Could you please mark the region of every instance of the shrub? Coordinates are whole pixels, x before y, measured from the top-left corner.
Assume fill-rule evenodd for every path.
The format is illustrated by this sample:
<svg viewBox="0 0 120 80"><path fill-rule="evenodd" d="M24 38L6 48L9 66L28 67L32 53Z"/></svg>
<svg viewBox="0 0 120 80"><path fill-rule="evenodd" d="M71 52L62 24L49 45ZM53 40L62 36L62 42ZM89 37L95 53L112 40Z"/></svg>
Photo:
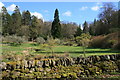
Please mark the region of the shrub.
<svg viewBox="0 0 120 80"><path fill-rule="evenodd" d="M24 42L26 42L26 39L23 37L21 37L14 35L10 36L5 36L2 41L11 45L12 46L19 45Z"/></svg>
<svg viewBox="0 0 120 80"><path fill-rule="evenodd" d="M37 44L41 44L45 43L45 41L43 37L38 37L36 40Z"/></svg>
<svg viewBox="0 0 120 80"><path fill-rule="evenodd" d="M55 39L55 44L61 44L61 40L59 39Z"/></svg>
<svg viewBox="0 0 120 80"><path fill-rule="evenodd" d="M91 40L90 45L92 47L97 48L101 48L103 44L103 42L104 36L97 36L99 37L95 37Z"/></svg>
<svg viewBox="0 0 120 80"><path fill-rule="evenodd" d="M120 50L120 42L116 43L113 47L113 49L115 49Z"/></svg>
<svg viewBox="0 0 120 80"><path fill-rule="evenodd" d="M64 42L63 41L63 45L68 46L72 46L74 44L72 42L68 41Z"/></svg>
<svg viewBox="0 0 120 80"><path fill-rule="evenodd" d="M117 47L119 36L118 38L118 33L112 33L110 34L109 34L105 36L100 36L94 37L91 41L90 46L96 48L114 48L116 44L116 48Z"/></svg>
<svg viewBox="0 0 120 80"><path fill-rule="evenodd" d="M80 36L76 37L77 42L82 45L83 49L84 56L85 58L85 48L88 47L90 42L91 36L89 33L82 33Z"/></svg>
<svg viewBox="0 0 120 80"><path fill-rule="evenodd" d="M104 48L112 48L113 46L116 42L116 40L108 40L106 41L105 41L103 46L101 47Z"/></svg>

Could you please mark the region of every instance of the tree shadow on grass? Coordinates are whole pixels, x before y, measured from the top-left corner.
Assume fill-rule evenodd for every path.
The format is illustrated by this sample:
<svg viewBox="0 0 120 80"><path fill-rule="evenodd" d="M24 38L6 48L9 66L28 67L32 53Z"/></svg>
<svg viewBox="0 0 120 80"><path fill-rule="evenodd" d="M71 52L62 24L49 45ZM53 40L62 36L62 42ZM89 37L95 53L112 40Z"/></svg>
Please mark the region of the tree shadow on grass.
<svg viewBox="0 0 120 80"><path fill-rule="evenodd" d="M92 53L120 53L120 51L114 51L108 50L110 51L86 51L87 54ZM75 53L80 54L78 53L83 53L83 51L71 51L67 53ZM50 53L52 52L47 52L37 51L39 52L34 52L37 53ZM56 53L66 53L64 52L53 52Z"/></svg>

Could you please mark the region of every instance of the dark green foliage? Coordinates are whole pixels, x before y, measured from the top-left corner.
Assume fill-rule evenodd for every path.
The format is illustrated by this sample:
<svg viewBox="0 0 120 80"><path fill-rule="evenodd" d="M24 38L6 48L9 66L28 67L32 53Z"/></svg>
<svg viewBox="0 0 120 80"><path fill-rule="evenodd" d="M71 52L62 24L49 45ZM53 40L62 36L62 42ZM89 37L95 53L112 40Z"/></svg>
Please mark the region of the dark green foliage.
<svg viewBox="0 0 120 80"><path fill-rule="evenodd" d="M30 32L30 40L33 40L37 38L38 37L38 33L37 30L38 32L37 28L39 24L37 20L38 20L37 17L33 16L32 16L30 30L29 28Z"/></svg>
<svg viewBox="0 0 120 80"><path fill-rule="evenodd" d="M88 33L89 32L88 23L85 21L83 25L83 33Z"/></svg>
<svg viewBox="0 0 120 80"><path fill-rule="evenodd" d="M29 11L27 10L28 11L23 11L22 16L22 25L30 25L31 17L31 15Z"/></svg>
<svg viewBox="0 0 120 80"><path fill-rule="evenodd" d="M30 28L29 27L31 26L23 25L22 24L20 31L17 33L21 36L23 36L27 38L28 40L30 37Z"/></svg>
<svg viewBox="0 0 120 80"><path fill-rule="evenodd" d="M90 35L94 35L94 33L92 25L90 25L89 30Z"/></svg>
<svg viewBox="0 0 120 80"><path fill-rule="evenodd" d="M94 19L94 23L92 24L90 24L89 29L90 36L91 35L95 35L96 23L96 19Z"/></svg>
<svg viewBox="0 0 120 80"><path fill-rule="evenodd" d="M59 13L57 8L55 11L54 17L54 21L52 23L51 34L53 37L54 38L60 38L61 36L61 26L59 18Z"/></svg>
<svg viewBox="0 0 120 80"><path fill-rule="evenodd" d="M107 28L102 21L103 20L99 20L98 19L97 24L95 32L95 35L98 35L107 34L106 28L107 30ZM103 29L103 27L104 27L104 28Z"/></svg>
<svg viewBox="0 0 120 80"><path fill-rule="evenodd" d="M77 30L75 34L75 38L77 36L79 36L83 33L82 32L80 25L77 29Z"/></svg>
<svg viewBox="0 0 120 80"><path fill-rule="evenodd" d="M20 30L22 24L21 23L21 16L20 11L18 7L19 6L16 6L13 14L12 15L13 22L12 31L13 34L17 34L20 35L18 33Z"/></svg>
<svg viewBox="0 0 120 80"><path fill-rule="evenodd" d="M23 11L22 14L22 16L19 9L17 5L16 7L13 14L11 15L8 13L5 7L2 7L2 35L6 36L7 35L15 35L13 34L20 36L24 36L30 40L35 40L36 38L40 36L44 38L45 39L47 39L47 36L53 36L53 38L61 38L70 39L74 39L74 37L79 36L81 35L82 31L78 26L77 24L72 22L68 23L62 22L61 24L59 18L59 14L58 9L55 10L54 19L54 21L52 22L43 22L43 20L39 19L36 17L35 16L31 17L31 15L29 11ZM83 33L90 33L90 35L96 36L100 35L104 35L115 32L119 31L120 29L120 10L116 10L114 9L114 5L110 3L105 3L101 9L101 14L100 12L99 17L97 21L96 22L96 18L93 23L89 24L85 21L83 25Z"/></svg>
<svg viewBox="0 0 120 80"><path fill-rule="evenodd" d="M12 34L11 29L12 31L12 19L10 15L7 11L5 7L2 7L2 33L3 35L7 35Z"/></svg>
<svg viewBox="0 0 120 80"><path fill-rule="evenodd" d="M120 8L118 11L118 28L120 28ZM120 4L120 3L119 2L119 4Z"/></svg>

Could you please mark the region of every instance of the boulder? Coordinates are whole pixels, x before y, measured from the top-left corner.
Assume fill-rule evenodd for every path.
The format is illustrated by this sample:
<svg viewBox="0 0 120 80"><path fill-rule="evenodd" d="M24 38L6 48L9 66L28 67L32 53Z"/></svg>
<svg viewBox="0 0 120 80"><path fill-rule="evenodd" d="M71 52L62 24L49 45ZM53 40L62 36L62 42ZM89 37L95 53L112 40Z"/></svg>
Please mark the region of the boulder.
<svg viewBox="0 0 120 80"><path fill-rule="evenodd" d="M0 70L3 70L1 71L8 69L6 68L7 64L5 62L1 62L0 66Z"/></svg>
<svg viewBox="0 0 120 80"><path fill-rule="evenodd" d="M38 67L42 67L43 65L43 61L38 61Z"/></svg>

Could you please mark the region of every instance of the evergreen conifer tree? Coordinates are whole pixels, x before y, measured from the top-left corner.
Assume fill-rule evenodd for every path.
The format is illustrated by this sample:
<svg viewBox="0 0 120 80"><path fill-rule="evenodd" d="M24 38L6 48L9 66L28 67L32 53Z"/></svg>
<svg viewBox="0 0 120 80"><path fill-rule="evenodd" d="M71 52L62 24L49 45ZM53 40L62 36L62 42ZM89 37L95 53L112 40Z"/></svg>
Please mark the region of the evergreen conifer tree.
<svg viewBox="0 0 120 80"><path fill-rule="evenodd" d="M54 38L60 38L61 36L61 26L59 18L59 13L57 8L55 11L54 17L54 21L52 23L51 34L53 37Z"/></svg>

